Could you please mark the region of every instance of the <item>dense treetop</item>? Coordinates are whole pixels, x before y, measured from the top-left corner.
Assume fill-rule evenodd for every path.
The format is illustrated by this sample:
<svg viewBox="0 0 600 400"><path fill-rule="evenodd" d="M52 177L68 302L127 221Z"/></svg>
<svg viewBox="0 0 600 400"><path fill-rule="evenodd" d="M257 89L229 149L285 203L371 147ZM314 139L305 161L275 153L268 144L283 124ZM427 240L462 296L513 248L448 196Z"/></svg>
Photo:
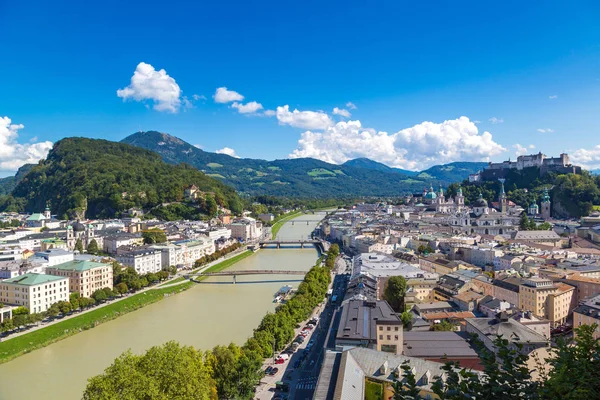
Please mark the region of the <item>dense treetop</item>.
<svg viewBox="0 0 600 400"><path fill-rule="evenodd" d="M235 191L222 183L185 164L173 165L164 163L156 153L126 144L85 138L66 138L55 143L46 160L42 161L23 177L12 192L12 196L0 200L0 209L14 209L18 211L41 212L45 207L46 201L50 201L53 213L61 217L67 216L73 218L86 211L85 217L112 217L124 210L134 207L153 207L159 204L180 201L184 198L184 187L194 184L202 191L215 198L221 205L237 212L241 211L241 203Z"/></svg>

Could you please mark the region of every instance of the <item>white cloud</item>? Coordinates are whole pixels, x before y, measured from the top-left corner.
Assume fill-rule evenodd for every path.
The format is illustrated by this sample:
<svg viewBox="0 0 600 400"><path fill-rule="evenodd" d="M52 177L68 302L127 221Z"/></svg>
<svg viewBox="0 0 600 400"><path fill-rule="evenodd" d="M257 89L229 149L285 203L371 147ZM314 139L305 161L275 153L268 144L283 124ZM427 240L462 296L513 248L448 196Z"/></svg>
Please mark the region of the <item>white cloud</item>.
<svg viewBox="0 0 600 400"><path fill-rule="evenodd" d="M214 151L218 154L225 154L235 158L240 158L236 153L234 149L227 147L225 147L221 149Z"/></svg>
<svg viewBox="0 0 600 400"><path fill-rule="evenodd" d="M226 87L219 87L213 96L215 103L227 103L235 101L242 101L245 97L237 92L228 90Z"/></svg>
<svg viewBox="0 0 600 400"><path fill-rule="evenodd" d="M517 156L524 155L528 154L528 148L517 143L518 144L516 144L512 146L515 150L515 153Z"/></svg>
<svg viewBox="0 0 600 400"><path fill-rule="evenodd" d="M391 166L414 170L425 168L432 165L459 160L467 160L471 161L486 160L507 150L494 141L490 132L479 133L477 126L466 117L445 121L441 123L425 122L392 134L362 127L360 121L343 121L326 128L324 132L307 131L302 134L297 147L288 157L293 158L310 157L333 163L342 163L350 159L361 157L367 157Z"/></svg>
<svg viewBox="0 0 600 400"><path fill-rule="evenodd" d="M289 105L281 106L276 108L276 116L280 124L284 125L288 125L299 128L308 129L315 129L322 130L333 125L333 122L329 116L325 113L317 111L300 111L296 109L290 113L289 109Z"/></svg>
<svg viewBox="0 0 600 400"><path fill-rule="evenodd" d="M529 149L535 149L535 145L531 144L527 147L529 147Z"/></svg>
<svg viewBox="0 0 600 400"><path fill-rule="evenodd" d="M203 146L199 144L194 144L193 146L199 149L203 149Z"/></svg>
<svg viewBox="0 0 600 400"><path fill-rule="evenodd" d="M203 95L193 94L192 98L197 101L200 100L206 100L206 96Z"/></svg>
<svg viewBox="0 0 600 400"><path fill-rule="evenodd" d="M554 132L554 130L549 128L544 128L546 129L540 128L536 130L541 133L550 133Z"/></svg>
<svg viewBox="0 0 600 400"><path fill-rule="evenodd" d="M347 110L345 109L341 109L337 107L336 106L333 110L333 114L335 115L339 115L346 118L350 118L351 117L351 113Z"/></svg>
<svg viewBox="0 0 600 400"><path fill-rule="evenodd" d="M154 102L153 108L158 111L166 111L174 113L178 112L181 106L181 89L174 79L168 75L164 69L157 71L152 65L142 62L138 64L130 82L130 85L122 89L117 90L117 96L125 100L132 99L136 101L143 101L150 100Z"/></svg>
<svg viewBox="0 0 600 400"><path fill-rule="evenodd" d="M550 100L558 98L558 95L550 95L549 98Z"/></svg>
<svg viewBox="0 0 600 400"><path fill-rule="evenodd" d="M570 153L570 160L576 165L580 165L587 169L596 169L600 168L600 145L596 145L590 149L579 149L575 151Z"/></svg>
<svg viewBox="0 0 600 400"><path fill-rule="evenodd" d="M502 118L492 117L488 120L493 124L497 124L502 123L505 121Z"/></svg>
<svg viewBox="0 0 600 400"><path fill-rule="evenodd" d="M18 168L27 163L36 163L40 160L46 157L53 144L49 141L35 143L21 144L17 142L19 130L25 127L21 124L12 124L11 118L6 117L0 117L0 171L16 171Z"/></svg>
<svg viewBox="0 0 600 400"><path fill-rule="evenodd" d="M472 122L476 124L478 124L482 122L479 120L473 120Z"/></svg>
<svg viewBox="0 0 600 400"><path fill-rule="evenodd" d="M244 104L236 102L235 102L230 106L237 109L239 113L243 114L254 113L259 110L263 108L262 104L261 104L254 101Z"/></svg>
<svg viewBox="0 0 600 400"><path fill-rule="evenodd" d="M347 108L353 110L357 109L357 107L354 103L350 102L347 102L346 105Z"/></svg>
<svg viewBox="0 0 600 400"><path fill-rule="evenodd" d="M263 114L264 116L271 117L276 115L276 112L273 110L265 110Z"/></svg>

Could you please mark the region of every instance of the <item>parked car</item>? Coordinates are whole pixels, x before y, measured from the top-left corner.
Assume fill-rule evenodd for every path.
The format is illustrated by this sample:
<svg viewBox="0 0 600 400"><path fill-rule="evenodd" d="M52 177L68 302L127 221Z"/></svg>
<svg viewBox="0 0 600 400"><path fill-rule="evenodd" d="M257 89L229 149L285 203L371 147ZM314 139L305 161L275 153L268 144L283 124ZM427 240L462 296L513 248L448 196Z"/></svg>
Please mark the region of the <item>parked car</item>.
<svg viewBox="0 0 600 400"><path fill-rule="evenodd" d="M275 367L270 371L269 375L273 376L276 375L279 370L277 367Z"/></svg>
<svg viewBox="0 0 600 400"><path fill-rule="evenodd" d="M264 371L266 375L269 375L270 373L273 369L273 367L272 366L268 366L265 370L266 371Z"/></svg>

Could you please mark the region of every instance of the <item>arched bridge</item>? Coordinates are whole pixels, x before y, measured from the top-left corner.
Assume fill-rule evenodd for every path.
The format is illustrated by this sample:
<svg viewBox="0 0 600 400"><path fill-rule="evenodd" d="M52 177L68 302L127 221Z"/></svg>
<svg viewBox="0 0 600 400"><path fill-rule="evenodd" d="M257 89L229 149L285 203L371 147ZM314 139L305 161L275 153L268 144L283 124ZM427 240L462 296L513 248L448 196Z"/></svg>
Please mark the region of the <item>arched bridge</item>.
<svg viewBox="0 0 600 400"><path fill-rule="evenodd" d="M184 275L188 279L195 276L204 276L208 277L213 276L233 276L233 282L235 285L237 276L246 275L305 275L309 271L289 270L243 270L239 271L230 271L210 272L191 274Z"/></svg>

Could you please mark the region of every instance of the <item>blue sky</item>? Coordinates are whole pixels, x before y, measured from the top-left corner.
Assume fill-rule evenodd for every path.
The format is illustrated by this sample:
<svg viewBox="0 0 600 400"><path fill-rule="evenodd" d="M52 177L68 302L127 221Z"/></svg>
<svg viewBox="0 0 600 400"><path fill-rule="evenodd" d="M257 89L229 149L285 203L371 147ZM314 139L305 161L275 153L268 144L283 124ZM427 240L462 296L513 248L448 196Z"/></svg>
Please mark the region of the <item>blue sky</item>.
<svg viewBox="0 0 600 400"><path fill-rule="evenodd" d="M567 150L575 160L589 167L600 167L600 23L600 4L594 1L498 2L374 2L230 2L116 2L0 2L0 162L0 174L8 174L21 164L44 155L51 143L69 135L119 140L140 129L165 131L210 151L231 148L238 156L268 159L309 156L333 162L364 156L398 167L421 169L440 162L513 159L517 153L541 151L551 156ZM217 104L213 97L220 86L245 97L237 105L255 101L263 107L254 113L241 114L232 101ZM143 75L136 83L131 80L137 68Z"/></svg>

